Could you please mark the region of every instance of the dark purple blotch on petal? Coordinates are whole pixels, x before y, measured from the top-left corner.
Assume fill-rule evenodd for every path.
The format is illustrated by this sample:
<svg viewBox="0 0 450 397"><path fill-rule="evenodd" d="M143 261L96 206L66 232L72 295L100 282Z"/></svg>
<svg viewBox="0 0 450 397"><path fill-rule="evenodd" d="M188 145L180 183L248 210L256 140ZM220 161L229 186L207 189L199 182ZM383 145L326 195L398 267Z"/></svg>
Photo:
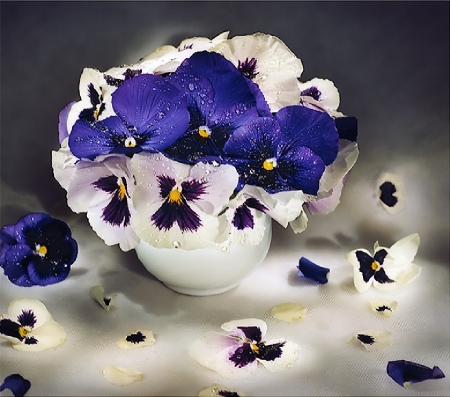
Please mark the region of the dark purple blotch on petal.
<svg viewBox="0 0 450 397"><path fill-rule="evenodd" d="M387 250L381 249L375 253L374 258L365 252L357 250L355 254L358 261L360 265L359 270L363 277L364 282L368 282L374 276L375 280L381 283L387 283L394 282L394 280L391 280L386 274L384 270L381 266L382 265L387 254Z"/></svg>
<svg viewBox="0 0 450 397"><path fill-rule="evenodd" d="M405 383L416 383L421 382L425 380L432 379L437 379L444 378L445 375L439 367L435 366L432 368L413 362L405 360L397 360L395 361L389 361L387 365L387 372L390 377L397 383L403 387L405 387Z"/></svg>
<svg viewBox="0 0 450 397"><path fill-rule="evenodd" d="M257 344L257 346L256 357L261 360L268 361L273 361L278 358L281 357L282 353L282 348L285 344L285 342L276 343L268 345L266 345L266 344L262 342Z"/></svg>
<svg viewBox="0 0 450 397"><path fill-rule="evenodd" d="M372 336L363 334L357 334L357 339L364 344L373 345L375 341L375 340Z"/></svg>
<svg viewBox="0 0 450 397"><path fill-rule="evenodd" d="M156 227L161 230L170 230L176 222L183 232L195 232L202 224L199 216L192 208L191 209L184 198L180 203L170 202L168 199L164 201L160 208L151 216L151 220Z"/></svg>
<svg viewBox="0 0 450 397"><path fill-rule="evenodd" d="M305 257L301 257L297 266L298 270L298 276L314 281L320 284L326 284L328 281L328 277L330 270L329 268L322 267L316 264Z"/></svg>
<svg viewBox="0 0 450 397"><path fill-rule="evenodd" d="M233 226L240 230L247 228L253 229L254 225L254 218L250 208L252 208L257 210L263 212L267 211L267 207L265 206L258 200L255 198L251 197L246 199L244 203L240 206L236 208L234 216L232 222Z"/></svg>
<svg viewBox="0 0 450 397"><path fill-rule="evenodd" d="M241 368L255 361L256 360L256 356L252 348L250 343L244 343L244 344L237 348L235 352L231 355L229 359L234 363L235 367L237 367Z"/></svg>
<svg viewBox="0 0 450 397"><path fill-rule="evenodd" d="M399 199L393 195L397 192L397 190L395 186L392 182L386 181L379 187L380 191L380 199L385 205L389 207L393 207L397 204L398 200Z"/></svg>
<svg viewBox="0 0 450 397"><path fill-rule="evenodd" d="M241 62L242 61L238 60L238 70L247 78L251 80L255 78L258 74L258 72L256 72L257 66L257 60L254 58L248 59L250 58L246 58L245 60Z"/></svg>
<svg viewBox="0 0 450 397"><path fill-rule="evenodd" d="M313 86L312 86L302 91L300 95L303 96L308 96L313 98L314 100L319 101L321 97L321 92L317 87Z"/></svg>
<svg viewBox="0 0 450 397"><path fill-rule="evenodd" d="M248 340L256 342L260 342L262 338L262 334L260 328L256 326L240 326L236 329L240 329Z"/></svg>
<svg viewBox="0 0 450 397"><path fill-rule="evenodd" d="M378 312L383 312L387 310L391 311L393 310L389 307L385 305L383 305L376 308L377 313Z"/></svg>
<svg viewBox="0 0 450 397"><path fill-rule="evenodd" d="M20 324L9 319L0 319L0 333L4 335L18 339L22 341L25 337L21 335L20 330L22 326Z"/></svg>
<svg viewBox="0 0 450 397"><path fill-rule="evenodd" d="M237 393L233 391L223 390L219 390L217 393L217 395L225 397L239 397L238 393Z"/></svg>
<svg viewBox="0 0 450 397"><path fill-rule="evenodd" d="M32 328L33 328L37 320L35 315L33 311L31 310L22 310L22 312L18 317L18 322L23 326L28 326Z"/></svg>
<svg viewBox="0 0 450 397"><path fill-rule="evenodd" d="M135 333L131 334L126 337L126 341L135 344L137 344L141 342L145 341L146 337L142 332L138 331Z"/></svg>
<svg viewBox="0 0 450 397"><path fill-rule="evenodd" d="M28 345L37 344L38 342L38 341L35 337L31 336L33 337L26 337L24 343L24 344Z"/></svg>
<svg viewBox="0 0 450 397"><path fill-rule="evenodd" d="M3 383L0 386L0 391L8 389L13 393L14 397L22 397L27 393L31 386L31 382L23 377L19 374L11 374L5 378Z"/></svg>

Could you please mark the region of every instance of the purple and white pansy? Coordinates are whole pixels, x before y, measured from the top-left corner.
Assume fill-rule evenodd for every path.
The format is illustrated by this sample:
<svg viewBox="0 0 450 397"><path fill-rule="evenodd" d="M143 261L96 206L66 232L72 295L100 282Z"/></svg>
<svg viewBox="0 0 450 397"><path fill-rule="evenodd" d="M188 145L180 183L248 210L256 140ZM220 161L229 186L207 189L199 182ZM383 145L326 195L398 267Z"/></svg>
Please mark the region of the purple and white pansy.
<svg viewBox="0 0 450 397"><path fill-rule="evenodd" d="M266 342L264 338L267 331L267 325L264 321L253 318L231 321L220 326L226 333L212 332L207 332L190 347L189 352L190 356L200 364L217 372L221 375L228 378L245 378L256 371L258 364L262 364L265 368L274 373L285 370L294 364L297 358L299 348L297 344L283 339L277 339Z"/></svg>
<svg viewBox="0 0 450 397"><path fill-rule="evenodd" d="M421 274L421 268L412 262L417 252L420 242L419 234L415 233L401 239L389 248L379 246L378 242L375 243L373 255L365 249L357 249L350 252L346 255L346 259L354 267L354 284L357 291L361 293L367 291L373 283L375 288L382 290L393 290L414 280Z"/></svg>
<svg viewBox="0 0 450 397"><path fill-rule="evenodd" d="M54 321L44 304L38 300L25 298L12 300L8 308L8 313L0 316L0 337L5 339L11 342L14 349L21 351L41 351L56 347L63 343L66 338L66 333L62 327Z"/></svg>
<svg viewBox="0 0 450 397"><path fill-rule="evenodd" d="M331 81L317 79L304 83L297 81L303 70L302 62L276 37L259 33L229 39L226 32L213 39L203 38L186 39L178 47L163 46L135 64L111 69L103 73L93 69L84 69L80 83L80 101L68 105L60 114L60 150L53 152L52 163L55 177L67 193L69 205L75 212L86 212L92 227L108 246L117 244L125 251L136 247L140 240L158 247L192 249L211 246L221 249L232 243L247 245L258 245L267 216L298 233L306 228L308 219L304 210L310 202L313 214L331 212L338 203L345 178L357 159L356 125L337 111L340 96Z"/></svg>

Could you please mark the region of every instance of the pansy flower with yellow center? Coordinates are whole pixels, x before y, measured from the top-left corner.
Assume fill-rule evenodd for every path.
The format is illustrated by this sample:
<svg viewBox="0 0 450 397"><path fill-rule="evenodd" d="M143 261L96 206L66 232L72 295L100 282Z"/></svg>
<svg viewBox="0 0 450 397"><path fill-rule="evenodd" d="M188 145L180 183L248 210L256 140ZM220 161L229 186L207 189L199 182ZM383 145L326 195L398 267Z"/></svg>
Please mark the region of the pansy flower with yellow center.
<svg viewBox="0 0 450 397"><path fill-rule="evenodd" d="M0 337L6 339L12 343L14 349L22 351L40 351L55 347L64 342L66 338L66 334L63 328L59 324L55 322L43 303L34 299L19 298L12 301L9 306L7 314L0 316Z"/></svg>
<svg viewBox="0 0 450 397"><path fill-rule="evenodd" d="M379 246L378 242L375 243L373 256L365 249L353 250L346 255L346 259L354 267L354 284L356 289L361 293L369 289L372 284L378 289L385 290L389 290L394 289L411 281L417 278L421 272L421 268L412 262L417 252L420 241L419 234L412 234L405 237L397 242L389 248Z"/></svg>
<svg viewBox="0 0 450 397"><path fill-rule="evenodd" d="M55 219L44 213L31 213L21 218L16 224L4 226L0 232L0 266L10 281L19 286L28 287L36 285L45 286L63 281L68 275L78 253L78 245L71 235L71 230L65 222Z"/></svg>
<svg viewBox="0 0 450 397"><path fill-rule="evenodd" d="M202 365L211 369L228 378L243 378L256 371L258 362L271 372L278 372L286 369L296 361L299 347L294 343L283 339L278 339L265 342L264 337L267 330L267 324L260 319L249 318L227 322L220 327L227 333L207 332L191 346L189 352L190 356Z"/></svg>
<svg viewBox="0 0 450 397"><path fill-rule="evenodd" d="M134 179L130 167L130 159L124 155L108 155L97 157L96 161L80 160L75 166L75 171L72 177L67 190L68 204L73 211L79 213L86 212L89 222L96 233L109 245L119 244L120 248L125 251L131 250L137 246L139 239L131 226L131 219L134 213L134 209L131 198L134 190Z"/></svg>
<svg viewBox="0 0 450 397"><path fill-rule="evenodd" d="M168 248L194 249L213 244L214 240L219 232L219 225L218 214L223 210L237 183L238 175L233 166L204 163L200 162L192 166L174 161L161 154L139 153L131 158L131 164L137 184L133 197L133 204L136 210L136 215L132 219L133 228L141 239L153 246Z"/></svg>

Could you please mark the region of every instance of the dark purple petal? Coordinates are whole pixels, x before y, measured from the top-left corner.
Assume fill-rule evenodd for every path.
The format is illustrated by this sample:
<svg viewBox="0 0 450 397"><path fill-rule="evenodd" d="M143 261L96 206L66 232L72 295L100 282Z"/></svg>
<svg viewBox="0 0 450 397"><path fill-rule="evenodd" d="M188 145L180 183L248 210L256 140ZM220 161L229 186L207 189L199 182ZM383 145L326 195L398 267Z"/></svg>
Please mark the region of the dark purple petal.
<svg viewBox="0 0 450 397"><path fill-rule="evenodd" d="M33 255L32 251L28 245L24 244L18 244L11 247L5 254L4 259L4 263L1 264L4 270L4 273L12 283L19 286L28 287L35 284L30 280L28 273L28 266Z"/></svg>
<svg viewBox="0 0 450 397"><path fill-rule="evenodd" d="M380 249L374 254L374 258L378 263L383 264L384 262L384 260L388 253L387 252L385 249Z"/></svg>
<svg viewBox="0 0 450 397"><path fill-rule="evenodd" d="M393 195L397 192L397 190L395 186L392 182L386 181L379 187L380 192L381 192L380 196L380 200L387 206L389 207L393 207L397 204L398 200L399 199Z"/></svg>
<svg viewBox="0 0 450 397"><path fill-rule="evenodd" d="M13 393L14 397L22 397L27 393L31 386L31 382L23 377L19 374L13 374L6 377L3 382L0 386L0 391L8 389Z"/></svg>
<svg viewBox="0 0 450 397"><path fill-rule="evenodd" d="M387 365L387 372L390 377L397 383L403 387L405 387L405 383L414 383L421 382L428 379L438 379L446 377L439 367L435 366L432 368L416 363L410 361L402 360L398 360L396 361L389 361Z"/></svg>
<svg viewBox="0 0 450 397"><path fill-rule="evenodd" d="M194 201L200 198L200 197L206 193L207 184L208 183L193 179L194 180L184 181L181 184L182 190L182 194L186 201Z"/></svg>
<svg viewBox="0 0 450 397"><path fill-rule="evenodd" d="M24 338L20 331L21 331L22 325L9 319L0 319L0 334L1 334L18 339L22 341Z"/></svg>
<svg viewBox="0 0 450 397"><path fill-rule="evenodd" d="M369 282L369 281L374 275L376 270L374 269L372 265L374 261L374 258L362 251L357 250L355 253L357 259L360 265L359 270L361 273L363 277L364 282Z"/></svg>
<svg viewBox="0 0 450 397"><path fill-rule="evenodd" d="M233 226L237 229L239 230L243 230L247 228L253 229L254 225L254 220L253 216L249 207L245 205L245 203L237 208L236 208L232 222Z"/></svg>
<svg viewBox="0 0 450 397"><path fill-rule="evenodd" d="M358 130L357 121L356 117L339 117L334 120L339 135L339 139L344 139L355 142L357 141Z"/></svg>
<svg viewBox="0 0 450 397"><path fill-rule="evenodd" d="M24 344L29 345L38 344L38 340L34 337L33 336L29 337L26 337L24 341Z"/></svg>
<svg viewBox="0 0 450 397"><path fill-rule="evenodd" d="M322 159L325 165L331 164L335 159L337 155L339 147L339 136L333 119L325 112L321 112L298 105L283 107L275 116L279 123L283 137L283 141L288 142L293 146L297 147L302 146L307 147Z"/></svg>
<svg viewBox="0 0 450 397"><path fill-rule="evenodd" d="M328 277L330 270L329 268L322 267L316 264L304 257L301 257L299 261L298 270L298 275L321 284L326 284L328 281Z"/></svg>
<svg viewBox="0 0 450 397"><path fill-rule="evenodd" d="M258 342L260 342L262 338L262 334L260 328L256 326L241 326L237 327L239 329L244 333L245 337L251 341Z"/></svg>
<svg viewBox="0 0 450 397"><path fill-rule="evenodd" d="M285 344L285 342L279 342L281 343L276 343L268 345L267 345L263 343L258 343L257 346L257 350L256 355L258 359L266 361L273 361L278 358L281 357L282 353L282 348Z"/></svg>
<svg viewBox="0 0 450 397"><path fill-rule="evenodd" d="M160 190L160 198L165 199L169 196L170 192L176 184L176 182L173 178L163 175L158 175L157 179L158 179L159 186Z"/></svg>
<svg viewBox="0 0 450 397"><path fill-rule="evenodd" d="M22 310L22 312L17 318L19 323L23 326L27 326L33 328L37 320L35 315L33 311L31 310Z"/></svg>
<svg viewBox="0 0 450 397"><path fill-rule="evenodd" d="M256 356L252 348L250 343L244 343L242 346L238 347L234 353L230 355L229 359L234 363L235 367L237 367L241 368L255 361L256 360Z"/></svg>
<svg viewBox="0 0 450 397"><path fill-rule="evenodd" d="M258 200L255 198L251 197L247 199L246 200L244 204L244 205L250 208L256 209L257 210L261 212L265 212L269 209L267 207Z"/></svg>
<svg viewBox="0 0 450 397"><path fill-rule="evenodd" d="M168 230L172 228L175 223L177 223L180 229L184 232L188 231L191 232L195 232L202 224L200 218L196 212L190 208L185 199L184 199L179 203L171 202L168 200L164 201L160 208L151 216L151 220L156 227L161 230Z"/></svg>
<svg viewBox="0 0 450 397"><path fill-rule="evenodd" d="M374 279L378 282L383 284L386 283L391 283L395 281L391 279L387 276L387 275L384 269L385 268L380 268L380 269L376 271L374 275Z"/></svg>
<svg viewBox="0 0 450 397"><path fill-rule="evenodd" d="M59 116L58 130L59 132L59 142L62 143L64 139L68 137L69 135L68 131L67 124L68 115L72 107L76 102L71 102L65 107L60 111Z"/></svg>

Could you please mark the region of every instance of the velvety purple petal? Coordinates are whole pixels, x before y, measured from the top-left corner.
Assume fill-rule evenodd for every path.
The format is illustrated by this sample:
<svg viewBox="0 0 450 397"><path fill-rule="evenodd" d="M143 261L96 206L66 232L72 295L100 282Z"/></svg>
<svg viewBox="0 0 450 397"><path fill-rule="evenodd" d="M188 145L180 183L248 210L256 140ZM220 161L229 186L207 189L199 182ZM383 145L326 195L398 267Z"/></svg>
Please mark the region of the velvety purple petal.
<svg viewBox="0 0 450 397"><path fill-rule="evenodd" d="M32 251L27 245L23 244L18 244L13 246L6 252L2 266L4 270L4 273L13 284L20 286L26 286L24 287L35 285L29 278L27 270L28 265L31 258L33 256Z"/></svg>
<svg viewBox="0 0 450 397"><path fill-rule="evenodd" d="M298 270L298 275L305 278L309 279L321 284L326 284L328 281L328 277L330 270L329 268L322 267L314 263L305 257L301 257L299 261Z"/></svg>
<svg viewBox="0 0 450 397"><path fill-rule="evenodd" d="M239 368L245 367L256 360L256 356L253 351L250 343L244 343L240 346L230 355L229 360L234 363L235 366Z"/></svg>
<svg viewBox="0 0 450 397"><path fill-rule="evenodd" d="M31 382L23 377L19 374L13 374L6 377L3 382L0 386L0 391L8 389L13 393L14 397L24 396L27 393L31 386Z"/></svg>
<svg viewBox="0 0 450 397"><path fill-rule="evenodd" d="M288 106L279 110L275 116L280 125L284 141L289 142L293 145L298 146L304 146L309 148L322 159L326 166L330 164L335 160L339 147L339 136L333 119L325 112L316 111L300 105Z"/></svg>
<svg viewBox="0 0 450 397"><path fill-rule="evenodd" d="M354 117L339 117L334 120L340 139L345 139L351 141L356 142L358 133L357 119Z"/></svg>
<svg viewBox="0 0 450 397"><path fill-rule="evenodd" d="M65 107L60 111L59 116L58 130L59 132L59 142L62 143L65 138L68 137L69 134L67 126L67 121L69 113L72 107L76 102L71 102Z"/></svg>
<svg viewBox="0 0 450 397"><path fill-rule="evenodd" d="M31 259L27 269L29 276L30 280L36 285L44 286L54 284L62 281L66 279L70 271L70 266L64 262L56 263L46 259L36 256Z"/></svg>
<svg viewBox="0 0 450 397"><path fill-rule="evenodd" d="M237 328L241 330L247 339L252 340L250 341L260 342L262 338L262 334L261 329L257 326L238 326Z"/></svg>
<svg viewBox="0 0 450 397"><path fill-rule="evenodd" d="M421 382L428 379L438 379L446 377L439 367L435 366L431 368L420 364L405 360L398 360L396 361L389 361L387 365L387 372L390 377L397 383L403 387L405 387L405 384Z"/></svg>
<svg viewBox="0 0 450 397"><path fill-rule="evenodd" d="M2 242L8 245L12 245L16 243L16 236L15 225L5 225L0 231L0 238Z"/></svg>
<svg viewBox="0 0 450 397"><path fill-rule="evenodd" d="M32 213L26 215L19 219L15 225L14 224L15 230L15 235L17 243L27 244L26 231L35 229L39 228L39 224L44 221L49 220L50 216L44 213Z"/></svg>

